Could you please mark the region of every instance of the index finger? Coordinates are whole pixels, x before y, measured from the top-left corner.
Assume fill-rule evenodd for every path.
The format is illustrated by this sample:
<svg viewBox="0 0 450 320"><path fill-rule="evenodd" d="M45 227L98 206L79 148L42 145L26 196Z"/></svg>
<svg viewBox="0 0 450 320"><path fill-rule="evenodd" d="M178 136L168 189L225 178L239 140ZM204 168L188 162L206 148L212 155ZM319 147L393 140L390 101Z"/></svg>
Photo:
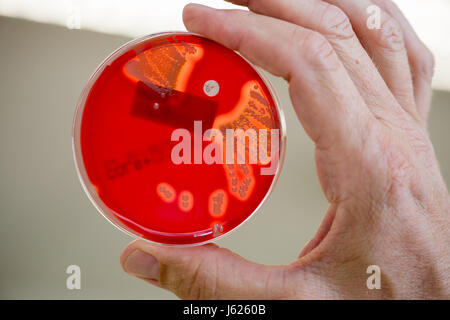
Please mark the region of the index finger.
<svg viewBox="0 0 450 320"><path fill-rule="evenodd" d="M362 136L366 129L361 127L368 123L371 115L365 103L350 78L342 63L337 56L332 47L324 37L315 32L288 22L242 10L218 10L199 5L186 5L183 15L184 21L188 30L201 34L239 52L250 61L262 67L275 75L281 76L290 82L290 91L293 102L294 108L308 135L319 145L326 146L333 144L340 148L357 143L358 137ZM357 133L358 129L362 130L361 135ZM350 149L354 150L354 144Z"/></svg>

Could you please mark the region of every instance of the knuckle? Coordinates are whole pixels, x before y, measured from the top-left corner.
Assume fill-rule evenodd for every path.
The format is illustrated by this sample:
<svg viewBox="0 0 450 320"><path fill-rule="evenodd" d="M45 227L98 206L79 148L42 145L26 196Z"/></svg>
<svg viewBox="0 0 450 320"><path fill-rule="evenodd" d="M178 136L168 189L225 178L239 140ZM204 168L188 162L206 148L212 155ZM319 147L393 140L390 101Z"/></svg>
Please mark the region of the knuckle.
<svg viewBox="0 0 450 320"><path fill-rule="evenodd" d="M406 125L402 128L404 132L404 139L405 139L415 155L420 154L424 154L429 155L433 154L433 149L427 133L423 130L419 128L410 125Z"/></svg>
<svg viewBox="0 0 450 320"><path fill-rule="evenodd" d="M402 30L399 24L395 19L390 16L386 14L379 30L375 29L376 35L375 39L377 44L381 47L393 51L399 51L404 50L404 42Z"/></svg>
<svg viewBox="0 0 450 320"><path fill-rule="evenodd" d="M329 4L327 4L323 12L320 22L320 24L325 30L326 35L335 37L339 39L348 39L356 36L355 35L350 20L343 10L336 6Z"/></svg>
<svg viewBox="0 0 450 320"><path fill-rule="evenodd" d="M306 54L309 61L314 65L319 68L326 69L338 69L340 61L332 46L326 38L322 34L315 32L311 31L306 37L303 42L301 50Z"/></svg>
<svg viewBox="0 0 450 320"><path fill-rule="evenodd" d="M415 72L419 73L419 74L424 76L429 79L433 78L434 73L435 63L435 58L433 54L427 47L423 46L417 53L417 58L415 64Z"/></svg>

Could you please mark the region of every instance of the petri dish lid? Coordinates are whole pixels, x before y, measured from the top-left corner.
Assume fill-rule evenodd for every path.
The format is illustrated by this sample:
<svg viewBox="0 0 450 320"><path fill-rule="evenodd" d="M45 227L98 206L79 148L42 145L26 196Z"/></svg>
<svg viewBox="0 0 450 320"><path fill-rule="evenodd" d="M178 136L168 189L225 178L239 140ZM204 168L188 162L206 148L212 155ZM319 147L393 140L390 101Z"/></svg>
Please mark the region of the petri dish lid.
<svg viewBox="0 0 450 320"><path fill-rule="evenodd" d="M265 75L239 54L209 39L188 32L168 32L151 35L131 41L115 51L101 64L90 78L79 99L73 123L73 151L79 178L88 196L99 211L118 228L131 235L156 243L172 245L190 245L206 243L229 233L253 215L268 197L280 173L284 157L286 135L284 118L277 96Z"/></svg>

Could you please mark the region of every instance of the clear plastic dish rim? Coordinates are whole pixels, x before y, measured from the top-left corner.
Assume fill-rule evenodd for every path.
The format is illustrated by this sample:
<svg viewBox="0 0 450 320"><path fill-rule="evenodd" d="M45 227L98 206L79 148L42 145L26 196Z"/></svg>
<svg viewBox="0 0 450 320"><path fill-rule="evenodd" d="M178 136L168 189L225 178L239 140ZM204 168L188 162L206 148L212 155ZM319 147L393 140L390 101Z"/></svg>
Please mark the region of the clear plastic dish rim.
<svg viewBox="0 0 450 320"><path fill-rule="evenodd" d="M196 33L181 31L167 31L146 35L127 42L110 54L107 58L103 60L90 77L81 94L78 100L73 122L72 131L72 147L74 160L77 173L81 184L86 194L96 209L114 226L131 237L137 239L141 239L152 244L164 246L187 247L197 246L209 243L214 242L227 236L237 229L250 219L263 205L272 192L280 176L284 162L286 146L286 126L285 117L278 96L271 83L260 67L256 66L245 58L239 52L234 51L254 69L267 87L274 101L280 122L281 140L280 155L277 169L271 184L263 199L248 217L247 217L232 229L225 233L204 241L189 243L170 243L158 242L147 239L141 234L127 226L114 215L114 211L103 202L98 195L95 188L89 180L83 161L81 149L81 138L80 140L82 117L86 100L93 85L104 70L108 66L117 58L134 46L148 40L169 36L186 35L195 36L212 41L214 41ZM174 238L190 236L193 238L213 232L209 229L205 230L187 233L169 233L152 230L152 233Z"/></svg>

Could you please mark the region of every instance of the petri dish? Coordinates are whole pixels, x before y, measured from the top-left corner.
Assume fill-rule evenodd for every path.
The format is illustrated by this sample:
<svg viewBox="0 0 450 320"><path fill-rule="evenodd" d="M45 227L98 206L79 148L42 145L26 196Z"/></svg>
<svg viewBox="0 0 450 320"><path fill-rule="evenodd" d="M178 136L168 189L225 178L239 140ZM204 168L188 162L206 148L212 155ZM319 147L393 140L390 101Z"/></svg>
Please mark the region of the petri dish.
<svg viewBox="0 0 450 320"><path fill-rule="evenodd" d="M259 209L274 187L282 167L286 142L285 120L275 91L263 73L239 54L209 39L188 32L166 32L135 39L119 48L101 63L89 80L79 99L73 123L73 147L75 163L81 183L92 203L112 224L130 235L156 243L170 245L192 245L210 242L229 233L244 222Z"/></svg>

